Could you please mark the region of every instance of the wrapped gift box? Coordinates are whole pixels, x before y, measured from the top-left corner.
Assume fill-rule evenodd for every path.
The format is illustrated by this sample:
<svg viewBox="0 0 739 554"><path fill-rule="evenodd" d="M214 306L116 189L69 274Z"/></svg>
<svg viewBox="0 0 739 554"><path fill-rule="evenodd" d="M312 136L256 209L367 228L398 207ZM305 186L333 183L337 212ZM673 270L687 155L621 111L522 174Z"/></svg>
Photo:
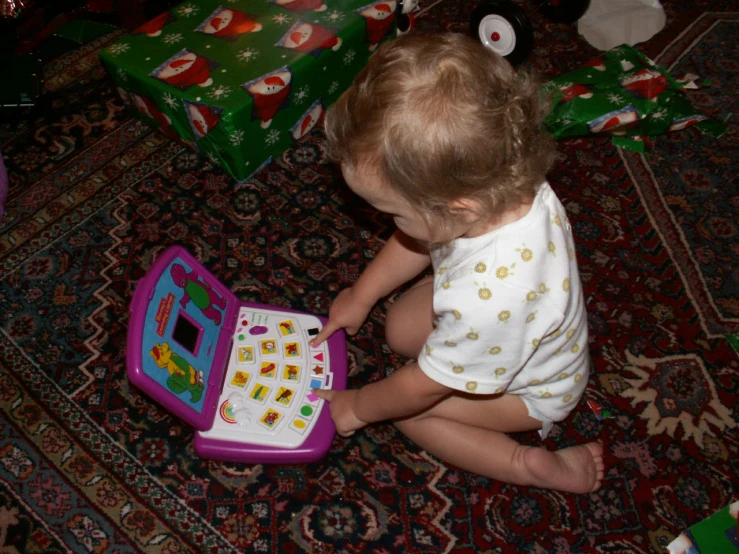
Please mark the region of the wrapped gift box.
<svg viewBox="0 0 739 554"><path fill-rule="evenodd" d="M369 3L364 0L194 0L179 5L155 18L100 52L101 60L116 83L121 97L147 121L159 127L163 132L188 144L221 166L238 181L243 181L298 141L322 120L326 110L351 83L380 42L395 35L396 0Z"/></svg>

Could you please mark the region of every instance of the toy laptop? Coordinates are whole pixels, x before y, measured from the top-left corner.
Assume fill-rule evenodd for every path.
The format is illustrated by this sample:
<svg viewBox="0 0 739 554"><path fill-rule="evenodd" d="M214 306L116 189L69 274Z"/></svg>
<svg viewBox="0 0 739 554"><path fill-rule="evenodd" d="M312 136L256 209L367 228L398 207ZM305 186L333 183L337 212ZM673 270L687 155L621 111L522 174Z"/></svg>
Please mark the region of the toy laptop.
<svg viewBox="0 0 739 554"><path fill-rule="evenodd" d="M131 303L127 350L127 370L130 381L161 405L197 429L194 444L196 453L203 458L252 463L300 463L318 460L329 450L336 432L326 402L312 394L312 389L345 389L347 377L346 346L344 332L338 332L318 347L313 349L308 342L318 332L326 320L313 315L266 305L242 302L182 247L174 246L163 252L138 284Z"/></svg>

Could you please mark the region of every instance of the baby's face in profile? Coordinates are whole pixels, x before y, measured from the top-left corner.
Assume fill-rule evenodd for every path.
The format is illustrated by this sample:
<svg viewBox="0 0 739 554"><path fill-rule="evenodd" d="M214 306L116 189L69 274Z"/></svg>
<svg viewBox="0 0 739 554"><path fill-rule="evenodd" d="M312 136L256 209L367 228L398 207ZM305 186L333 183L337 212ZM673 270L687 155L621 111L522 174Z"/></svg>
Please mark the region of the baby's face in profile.
<svg viewBox="0 0 739 554"><path fill-rule="evenodd" d="M380 179L376 172L364 165L358 167L342 164L342 171L346 182L351 190L379 211L388 214L392 217L397 228L407 235L420 241L430 241L432 233L427 221L419 211L408 203L400 194L393 190Z"/></svg>
<svg viewBox="0 0 739 554"><path fill-rule="evenodd" d="M391 215L397 228L410 237L426 244L437 244L449 242L462 237L473 237L484 233L496 226L482 212L478 203L473 200L453 200L448 203L449 212L445 217L437 216L435 221L429 220L419 209L412 205L399 193L394 190L382 180L372 168L365 165L353 166L342 164L342 171L349 188L378 210Z"/></svg>

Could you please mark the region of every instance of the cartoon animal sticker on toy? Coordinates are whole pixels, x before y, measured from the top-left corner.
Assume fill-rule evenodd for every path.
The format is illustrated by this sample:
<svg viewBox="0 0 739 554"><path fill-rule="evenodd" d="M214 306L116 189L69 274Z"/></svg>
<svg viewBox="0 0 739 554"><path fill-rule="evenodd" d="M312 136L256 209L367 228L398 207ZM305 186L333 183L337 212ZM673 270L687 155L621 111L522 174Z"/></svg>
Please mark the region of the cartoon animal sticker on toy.
<svg viewBox="0 0 739 554"><path fill-rule="evenodd" d="M284 354L286 358L293 358L301 356L300 347L300 342L288 342L284 344Z"/></svg>
<svg viewBox="0 0 739 554"><path fill-rule="evenodd" d="M256 21L256 16L242 11L220 6L196 29L199 32L228 40L234 41L240 36L244 34L257 32L262 30L262 24Z"/></svg>
<svg viewBox="0 0 739 554"><path fill-rule="evenodd" d="M309 54L318 57L324 50L329 49L337 51L341 48L342 40L333 29L319 25L303 21L299 21L278 41L277 46L296 51Z"/></svg>
<svg viewBox="0 0 739 554"><path fill-rule="evenodd" d="M250 377L250 374L240 371L236 371L230 383L234 387L244 389Z"/></svg>
<svg viewBox="0 0 739 554"><path fill-rule="evenodd" d="M167 370L170 375L166 382L168 388L176 394L180 394L190 391L190 402L197 403L202 396L204 389L203 372L194 369L184 358L173 352L167 342L156 343L149 353L158 367Z"/></svg>
<svg viewBox="0 0 739 554"><path fill-rule="evenodd" d="M284 320L278 323L278 328L282 336L288 336L296 333L295 323L291 320Z"/></svg>
<svg viewBox="0 0 739 554"><path fill-rule="evenodd" d="M264 129L268 128L277 112L288 104L291 89L292 74L290 68L286 66L241 85L253 97L253 106L252 119L261 119L261 127Z"/></svg>
<svg viewBox="0 0 739 554"><path fill-rule="evenodd" d="M396 8L397 4L395 0L377 2L357 10L357 13L365 19L366 25L366 38L370 45L369 50L374 51L380 42L390 31L395 18Z"/></svg>
<svg viewBox="0 0 739 554"><path fill-rule="evenodd" d="M270 408L265 413L259 421L266 427L270 429L274 428L282 417L281 413L275 410Z"/></svg>
<svg viewBox="0 0 739 554"><path fill-rule="evenodd" d="M184 266L177 264L173 264L170 271L171 276L176 286L183 289L183 295L180 301L180 306L185 309L190 301L202 312L205 317L213 321L216 325L220 325L222 320L222 312L226 307L226 300L215 292L207 282L201 279L196 271L186 272Z"/></svg>
<svg viewBox="0 0 739 554"><path fill-rule="evenodd" d="M286 364L284 368L282 380L299 381L300 367L301 366L293 364Z"/></svg>
<svg viewBox="0 0 739 554"><path fill-rule="evenodd" d="M268 356L277 354L277 344L275 339L265 339L260 341L260 347L262 355Z"/></svg>
<svg viewBox="0 0 739 554"><path fill-rule="evenodd" d="M245 364L243 363L250 364L255 362L254 348L252 346L239 346L237 350L237 359L238 363Z"/></svg>
<svg viewBox="0 0 739 554"><path fill-rule="evenodd" d="M150 74L150 76L178 89L182 90L186 90L195 85L202 87L209 87L213 82L211 75L212 70L219 65L215 62L190 50L183 49L167 60Z"/></svg>

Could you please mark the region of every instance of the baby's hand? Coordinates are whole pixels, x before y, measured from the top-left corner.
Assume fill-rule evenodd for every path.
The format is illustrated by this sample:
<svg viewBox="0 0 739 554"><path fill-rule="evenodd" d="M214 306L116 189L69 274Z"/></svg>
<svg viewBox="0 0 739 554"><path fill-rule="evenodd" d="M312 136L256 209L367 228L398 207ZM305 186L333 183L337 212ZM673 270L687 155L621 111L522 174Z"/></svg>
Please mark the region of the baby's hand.
<svg viewBox="0 0 739 554"><path fill-rule="evenodd" d="M350 335L356 334L366 318L373 305L357 297L352 287L341 291L334 300L329 311L329 320L321 330L310 342L311 347L316 347L331 336L336 331L343 328Z"/></svg>
<svg viewBox="0 0 739 554"><path fill-rule="evenodd" d="M367 423L359 419L356 415L353 407L358 390L354 389L341 391L333 390L313 389L312 393L330 403L330 408L331 416L337 429L338 434L344 437L348 437L354 434L355 431L367 425Z"/></svg>

